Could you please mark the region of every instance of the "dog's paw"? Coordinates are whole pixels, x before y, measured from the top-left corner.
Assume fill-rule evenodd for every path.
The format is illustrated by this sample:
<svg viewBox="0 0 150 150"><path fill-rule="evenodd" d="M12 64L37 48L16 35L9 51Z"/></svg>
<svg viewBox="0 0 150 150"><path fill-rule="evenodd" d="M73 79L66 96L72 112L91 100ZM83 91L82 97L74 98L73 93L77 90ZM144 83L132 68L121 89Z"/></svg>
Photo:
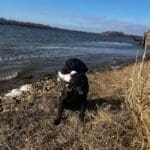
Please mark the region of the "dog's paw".
<svg viewBox="0 0 150 150"><path fill-rule="evenodd" d="M55 125L59 125L61 121L60 119L55 119L53 123Z"/></svg>

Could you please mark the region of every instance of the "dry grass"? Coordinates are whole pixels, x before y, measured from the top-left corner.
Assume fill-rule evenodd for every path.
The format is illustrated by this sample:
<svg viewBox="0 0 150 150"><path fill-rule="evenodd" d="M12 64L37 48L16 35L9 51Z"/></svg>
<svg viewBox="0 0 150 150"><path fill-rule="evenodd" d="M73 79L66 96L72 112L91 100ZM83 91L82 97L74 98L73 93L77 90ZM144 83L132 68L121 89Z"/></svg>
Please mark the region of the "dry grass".
<svg viewBox="0 0 150 150"><path fill-rule="evenodd" d="M62 124L56 127L52 124L57 110L58 101L57 100L58 94L54 88L54 80L48 77L34 84L34 91L31 93L25 93L22 97L15 99L4 98L2 102L4 110L0 114L0 149L16 149L33 150L37 149L41 150L66 149L70 150L71 149L76 150L80 149L91 150L97 149L98 150L131 150L148 149L149 143L149 113L149 79L148 70L150 62L142 64L136 64L136 67L132 66L126 67L120 70L112 71L106 71L102 73L97 72L89 74L88 75L90 86L90 92L88 96L88 108L86 114L86 123L82 124L78 118L78 112L73 112L69 110L65 110L63 117ZM140 75L136 73L137 69L139 73L138 67L142 68ZM131 72L135 68L133 73L131 78ZM135 77L138 75L139 78ZM131 79L129 84L130 76Z"/></svg>
<svg viewBox="0 0 150 150"><path fill-rule="evenodd" d="M130 85L128 90L126 99L129 107L132 111L133 116L134 118L135 124L137 127L138 137L137 139L141 146L141 149L150 149L150 62L145 63L144 61L145 57L145 54L143 57L143 61L139 64L135 64L133 68L133 69L129 84Z"/></svg>

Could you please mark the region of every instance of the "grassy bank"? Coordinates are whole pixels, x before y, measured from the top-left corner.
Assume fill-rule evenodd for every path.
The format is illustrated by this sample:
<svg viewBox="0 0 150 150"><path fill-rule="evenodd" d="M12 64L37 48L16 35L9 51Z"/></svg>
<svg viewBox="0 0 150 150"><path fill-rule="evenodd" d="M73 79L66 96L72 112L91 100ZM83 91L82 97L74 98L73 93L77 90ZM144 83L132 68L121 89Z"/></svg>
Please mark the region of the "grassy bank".
<svg viewBox="0 0 150 150"><path fill-rule="evenodd" d="M132 115L134 119L135 122L134 122L137 127L138 136L140 140L141 144L141 149L150 149L150 62L148 63L144 63L144 58L143 56L143 60L139 65L135 64L132 71L131 77L129 83L129 89L127 90L126 101L128 105L128 106L132 111Z"/></svg>
<svg viewBox="0 0 150 150"><path fill-rule="evenodd" d="M88 105L86 113L86 123L82 124L78 118L78 112L74 112L67 110L64 112L62 124L58 126L53 126L53 122L57 109L58 103L57 98L59 93L56 91L54 78L47 76L38 82L33 84L33 91L24 94L16 99L8 98L2 98L2 109L0 113L0 149L41 149L87 149L91 150L95 149L106 150L111 150L116 149L123 150L150 149L150 143L149 139L150 113L149 111L150 107L150 62L143 62L132 65L119 70L107 71L100 73L101 72L96 72L88 74L90 89L88 97Z"/></svg>

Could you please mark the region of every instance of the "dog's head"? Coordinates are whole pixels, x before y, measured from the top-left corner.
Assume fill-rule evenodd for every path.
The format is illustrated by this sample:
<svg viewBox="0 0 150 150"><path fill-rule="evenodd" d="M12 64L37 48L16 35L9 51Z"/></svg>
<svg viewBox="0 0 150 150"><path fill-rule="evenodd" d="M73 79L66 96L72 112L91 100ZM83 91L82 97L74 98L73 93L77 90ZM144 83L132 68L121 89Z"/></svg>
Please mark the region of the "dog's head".
<svg viewBox="0 0 150 150"><path fill-rule="evenodd" d="M70 58L72 59L68 59L66 62L64 67L63 67L61 72L64 74L67 74L74 70L78 73L85 73L89 70L88 69L84 62L79 59L75 58Z"/></svg>

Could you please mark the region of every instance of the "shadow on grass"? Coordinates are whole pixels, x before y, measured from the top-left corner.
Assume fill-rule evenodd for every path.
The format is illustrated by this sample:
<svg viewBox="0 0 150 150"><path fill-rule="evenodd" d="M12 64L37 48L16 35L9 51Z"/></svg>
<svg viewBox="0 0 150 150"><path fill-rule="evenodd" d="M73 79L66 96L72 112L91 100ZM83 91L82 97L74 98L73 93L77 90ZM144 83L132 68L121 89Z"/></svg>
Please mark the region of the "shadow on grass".
<svg viewBox="0 0 150 150"><path fill-rule="evenodd" d="M99 98L97 99L88 99L87 102L86 110L91 111L89 112L94 111L95 111L95 112L99 109L109 106L109 110L111 111L120 110L121 108L122 101L119 99L105 98L107 99ZM73 104L69 103L68 105L66 102L64 109L66 109L72 111L80 111L81 105Z"/></svg>
<svg viewBox="0 0 150 150"><path fill-rule="evenodd" d="M104 98L100 98L96 99L88 99L87 102L87 106L86 111L91 112L96 116L97 115L97 111L103 109L107 107L109 111L120 111L121 109L122 100L120 99L114 99L110 98L102 99ZM64 108L72 111L80 111L80 108L82 107L70 107L70 105ZM94 119L93 116L87 117L89 116L85 116L85 120L84 123L86 123L90 122ZM63 115L62 120L64 121L68 118L69 114L65 115Z"/></svg>
<svg viewBox="0 0 150 150"><path fill-rule="evenodd" d="M87 102L87 110L92 111L97 111L98 108L102 106L106 106L109 105L110 106L110 110L120 110L121 109L121 105L122 101L119 99L113 99L105 98L107 99L100 98L98 99L89 99Z"/></svg>

